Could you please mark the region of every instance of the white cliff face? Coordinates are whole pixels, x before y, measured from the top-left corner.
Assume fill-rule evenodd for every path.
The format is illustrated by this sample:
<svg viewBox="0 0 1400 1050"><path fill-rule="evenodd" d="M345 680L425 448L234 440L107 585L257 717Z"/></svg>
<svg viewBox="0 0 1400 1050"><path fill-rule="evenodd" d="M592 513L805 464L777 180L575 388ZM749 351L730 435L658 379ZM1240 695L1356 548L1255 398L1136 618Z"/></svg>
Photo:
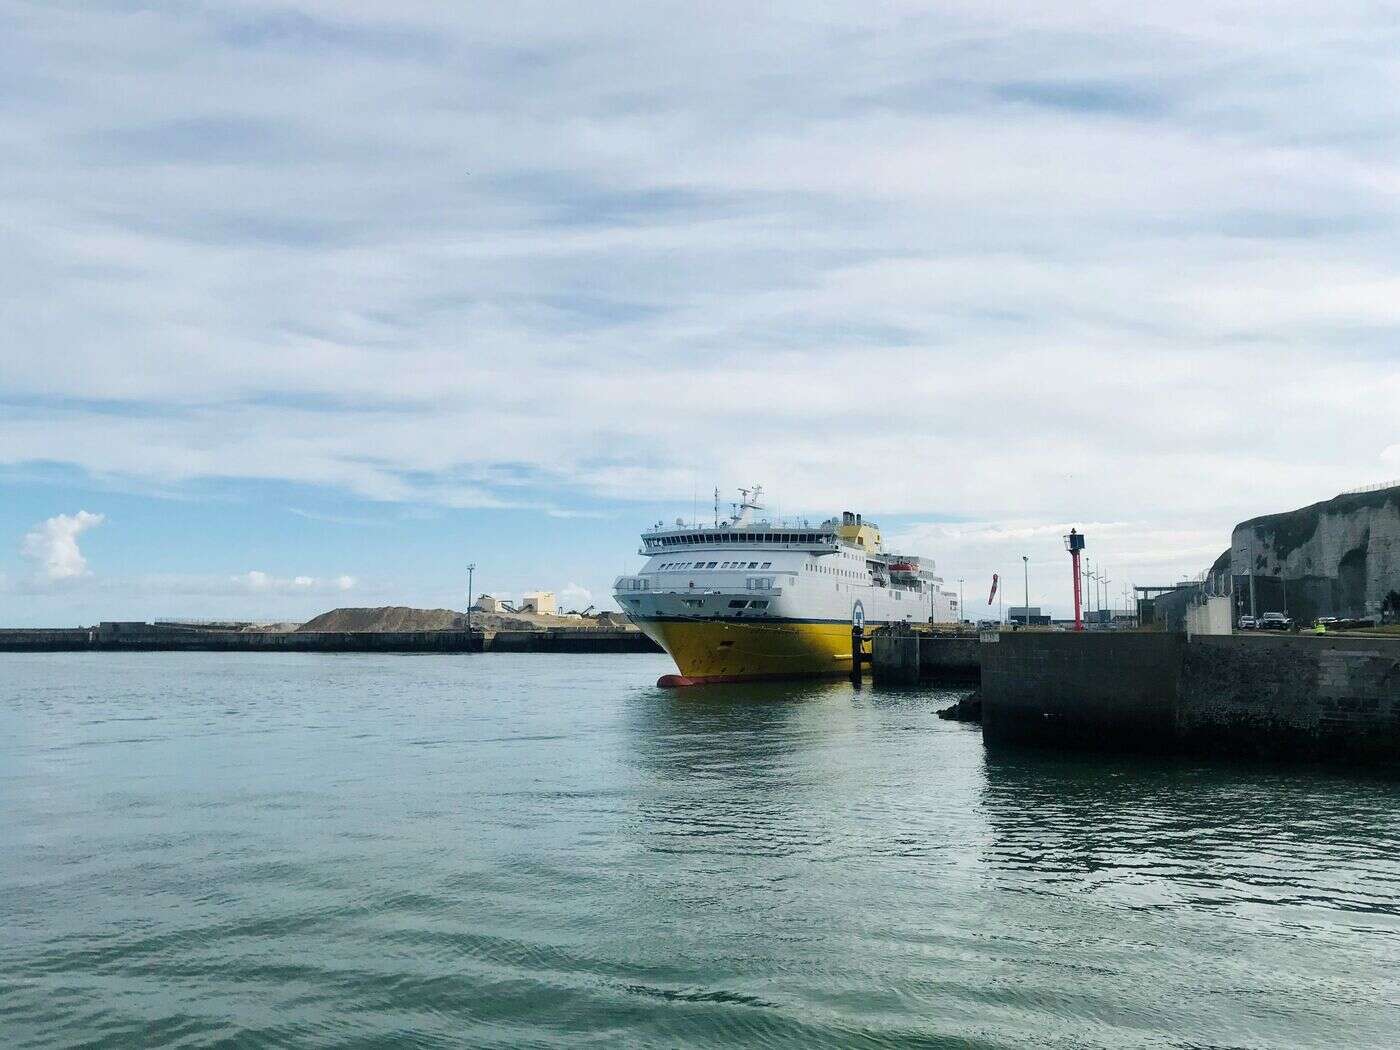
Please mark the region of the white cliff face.
<svg viewBox="0 0 1400 1050"><path fill-rule="evenodd" d="M1380 618L1382 606L1391 591L1400 590L1400 486L1375 492L1345 495L1295 511L1258 518L1237 525L1232 534L1231 567L1239 586L1247 587L1251 572L1254 576L1260 611L1274 608L1286 600L1288 611L1298 618L1329 615Z"/></svg>

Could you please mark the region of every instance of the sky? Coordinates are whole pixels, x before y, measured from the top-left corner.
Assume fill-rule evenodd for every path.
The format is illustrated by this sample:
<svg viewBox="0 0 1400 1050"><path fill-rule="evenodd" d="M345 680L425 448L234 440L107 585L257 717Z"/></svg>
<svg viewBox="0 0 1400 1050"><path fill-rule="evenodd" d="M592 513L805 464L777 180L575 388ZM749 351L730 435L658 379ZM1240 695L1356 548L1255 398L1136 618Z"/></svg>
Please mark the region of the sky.
<svg viewBox="0 0 1400 1050"><path fill-rule="evenodd" d="M1238 521L1400 476L1400 287L1396 241L1400 164L1400 12L1395 4L838 3L447 3L0 0L0 623L19 626L176 617L302 619L337 605L465 606L469 562L478 592L560 591L565 606L608 605L612 578L638 567L637 532L655 521L709 514L713 490L762 483L776 512L819 518L850 508L880 522L891 544L932 558L975 614L996 571L1035 604L1066 611L1071 579L1061 535L1076 524L1120 603L1123 585L1169 583L1208 567Z"/></svg>

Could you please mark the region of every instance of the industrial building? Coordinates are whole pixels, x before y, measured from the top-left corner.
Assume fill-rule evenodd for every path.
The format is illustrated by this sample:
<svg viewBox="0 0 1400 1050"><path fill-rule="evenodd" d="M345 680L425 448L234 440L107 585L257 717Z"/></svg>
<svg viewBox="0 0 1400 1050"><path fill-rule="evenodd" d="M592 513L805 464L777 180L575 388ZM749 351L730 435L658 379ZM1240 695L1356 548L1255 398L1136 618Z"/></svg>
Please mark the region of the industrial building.
<svg viewBox="0 0 1400 1050"><path fill-rule="evenodd" d="M1047 614L1042 614L1041 607L1022 607L1010 606L1008 610L1008 622L1026 625L1034 625L1047 626L1051 624L1051 617Z"/></svg>
<svg viewBox="0 0 1400 1050"><path fill-rule="evenodd" d="M557 607L554 592L541 591L524 594L517 611L524 613L532 613L542 615L557 615Z"/></svg>

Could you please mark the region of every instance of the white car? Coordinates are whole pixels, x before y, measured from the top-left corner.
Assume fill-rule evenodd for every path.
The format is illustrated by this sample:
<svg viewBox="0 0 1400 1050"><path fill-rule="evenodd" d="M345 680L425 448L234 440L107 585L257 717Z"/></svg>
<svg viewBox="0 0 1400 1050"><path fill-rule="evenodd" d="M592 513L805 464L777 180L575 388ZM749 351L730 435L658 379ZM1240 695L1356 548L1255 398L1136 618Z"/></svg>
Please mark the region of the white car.
<svg viewBox="0 0 1400 1050"><path fill-rule="evenodd" d="M1239 618L1237 626L1239 630L1249 630L1258 629L1259 623L1254 617L1246 615Z"/></svg>

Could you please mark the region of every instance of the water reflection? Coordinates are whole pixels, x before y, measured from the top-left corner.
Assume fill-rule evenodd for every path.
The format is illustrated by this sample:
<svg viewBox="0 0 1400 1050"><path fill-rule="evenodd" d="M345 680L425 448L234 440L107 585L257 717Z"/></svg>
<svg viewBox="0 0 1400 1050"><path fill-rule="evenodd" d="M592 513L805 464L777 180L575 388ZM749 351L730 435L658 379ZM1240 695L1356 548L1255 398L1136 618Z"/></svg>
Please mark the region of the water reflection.
<svg viewBox="0 0 1400 1050"><path fill-rule="evenodd" d="M770 683L656 691L636 699L628 723L636 762L650 777L637 798L637 834L647 850L701 854L707 851L801 858L818 863L842 863L854 857L945 857L967 838L949 833L946 822L964 823L970 814L949 810L949 797L975 795L972 785L981 785L980 753L971 750L941 758L925 744L929 725L947 726L949 739L962 737L958 727L936 721L934 712L951 701L949 692L857 693L846 680L820 682Z"/></svg>

